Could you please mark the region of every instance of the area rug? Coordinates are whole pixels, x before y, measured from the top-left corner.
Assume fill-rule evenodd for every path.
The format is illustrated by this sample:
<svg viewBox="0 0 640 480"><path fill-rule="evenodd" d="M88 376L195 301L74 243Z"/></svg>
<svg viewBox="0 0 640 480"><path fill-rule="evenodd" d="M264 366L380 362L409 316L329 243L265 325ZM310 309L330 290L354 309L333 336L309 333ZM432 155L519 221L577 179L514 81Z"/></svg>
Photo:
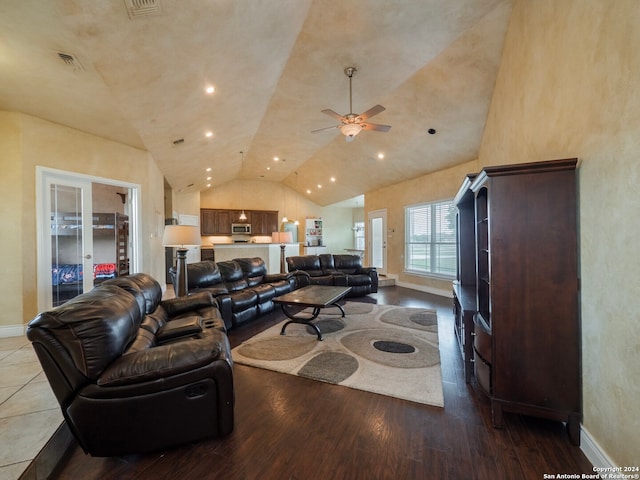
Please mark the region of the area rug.
<svg viewBox="0 0 640 480"><path fill-rule="evenodd" d="M288 324L285 335L279 334L285 320L239 345L231 352L234 362L241 364L299 376L421 403L443 407L443 394L438 341L437 315L435 310L353 302L345 302L346 317L342 318L339 309L334 307L326 308L314 322L321 330L324 340L318 341L315 331L306 325L298 324Z"/></svg>

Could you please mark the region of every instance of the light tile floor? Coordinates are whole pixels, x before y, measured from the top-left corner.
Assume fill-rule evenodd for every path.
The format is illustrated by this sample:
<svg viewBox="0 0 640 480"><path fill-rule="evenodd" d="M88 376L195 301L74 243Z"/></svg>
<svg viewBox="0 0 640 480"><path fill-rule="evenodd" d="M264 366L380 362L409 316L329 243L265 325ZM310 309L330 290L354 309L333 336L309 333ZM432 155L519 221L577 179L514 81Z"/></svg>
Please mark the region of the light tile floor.
<svg viewBox="0 0 640 480"><path fill-rule="evenodd" d="M63 421L59 405L48 383L29 340L24 336L16 337L0 338L0 480L14 480L19 478Z"/></svg>

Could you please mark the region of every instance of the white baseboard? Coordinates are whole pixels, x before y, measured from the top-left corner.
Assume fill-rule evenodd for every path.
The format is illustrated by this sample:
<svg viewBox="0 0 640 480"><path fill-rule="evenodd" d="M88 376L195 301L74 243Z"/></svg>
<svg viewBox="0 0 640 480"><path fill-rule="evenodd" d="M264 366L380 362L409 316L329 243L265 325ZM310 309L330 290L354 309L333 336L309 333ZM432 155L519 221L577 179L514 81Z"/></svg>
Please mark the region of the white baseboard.
<svg viewBox="0 0 640 480"><path fill-rule="evenodd" d="M10 325L0 326L0 338L16 337L24 335L26 330L26 325L20 324L15 325Z"/></svg>
<svg viewBox="0 0 640 480"><path fill-rule="evenodd" d="M598 443L581 424L580 448L584 454L594 467L603 468L615 468L614 462L610 458L602 449Z"/></svg>

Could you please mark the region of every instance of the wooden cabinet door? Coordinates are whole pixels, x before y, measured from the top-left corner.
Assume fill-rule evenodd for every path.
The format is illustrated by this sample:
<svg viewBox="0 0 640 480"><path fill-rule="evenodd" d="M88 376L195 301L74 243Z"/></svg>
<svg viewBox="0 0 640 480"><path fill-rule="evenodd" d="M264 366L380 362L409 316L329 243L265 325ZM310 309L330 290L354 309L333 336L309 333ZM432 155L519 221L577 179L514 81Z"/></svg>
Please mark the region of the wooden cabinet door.
<svg viewBox="0 0 640 480"><path fill-rule="evenodd" d="M278 219L278 211L266 211L265 214L265 235L271 235L272 232L276 232L279 230Z"/></svg>
<svg viewBox="0 0 640 480"><path fill-rule="evenodd" d="M234 212L227 210L217 210L217 217L216 222L218 235L231 235L232 231L231 224L234 223L234 219L238 217L231 216ZM236 213L239 217L240 212Z"/></svg>
<svg viewBox="0 0 640 480"><path fill-rule="evenodd" d="M200 223L201 227L201 235L205 236L208 235L215 235L217 226L216 211L211 209L201 209L201 219Z"/></svg>
<svg viewBox="0 0 640 480"><path fill-rule="evenodd" d="M229 210L209 209L201 209L201 235L231 235L231 216Z"/></svg>
<svg viewBox="0 0 640 480"><path fill-rule="evenodd" d="M251 211L251 215L252 235L267 235L265 230L266 226L264 220L264 212L260 211Z"/></svg>

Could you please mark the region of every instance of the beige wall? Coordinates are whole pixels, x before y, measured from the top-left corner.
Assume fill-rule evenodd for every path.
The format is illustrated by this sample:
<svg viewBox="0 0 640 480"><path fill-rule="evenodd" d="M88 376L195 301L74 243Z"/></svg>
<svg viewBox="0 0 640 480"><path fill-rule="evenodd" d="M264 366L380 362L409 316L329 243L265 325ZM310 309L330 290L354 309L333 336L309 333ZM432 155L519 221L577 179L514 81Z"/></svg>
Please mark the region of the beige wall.
<svg viewBox="0 0 640 480"><path fill-rule="evenodd" d="M421 203L445 200L452 200L461 185L466 174L478 172L477 161L472 161L437 172L367 193L365 197L365 219L369 212L386 209L387 213L387 272L389 276L395 277L397 284L441 294L451 295L451 281L405 273L404 268L404 231L405 227L404 216L405 207Z"/></svg>
<svg viewBox="0 0 640 480"><path fill-rule="evenodd" d="M36 165L77 173L139 184L141 188L141 236L142 242L141 257L142 270L160 279L164 278L164 259L162 251L161 240L158 236L158 219L163 219L163 177L148 153L69 128L32 117L24 114L0 112L0 152L2 172L0 176L0 201L3 221L15 227L1 229L0 248L7 253L4 261L5 269L0 279L0 293L3 307L0 313L0 327L14 326L28 322L37 313L36 216Z"/></svg>
<svg viewBox="0 0 640 480"><path fill-rule="evenodd" d="M0 276L0 295L2 308L0 310L0 327L4 327L23 323L23 306L22 291L25 280L23 269L23 261L24 251L31 251L34 256L36 250L30 250L29 245L35 245L34 239L29 239L25 244L23 232L25 221L22 208L24 191L23 186L23 171L20 165L21 152L20 131L20 114L0 112L0 212L3 226L0 230L0 251L4 252L2 263L3 267ZM31 282L36 277L32 273Z"/></svg>
<svg viewBox="0 0 640 480"><path fill-rule="evenodd" d="M584 428L616 465L637 465L640 458L640 336L638 325L638 304L640 260L636 245L640 232L640 201L636 193L640 178L640 27L640 3L636 0L515 0L502 60L480 153L481 165L524 162L559 158L580 157L579 190L580 245Z"/></svg>

